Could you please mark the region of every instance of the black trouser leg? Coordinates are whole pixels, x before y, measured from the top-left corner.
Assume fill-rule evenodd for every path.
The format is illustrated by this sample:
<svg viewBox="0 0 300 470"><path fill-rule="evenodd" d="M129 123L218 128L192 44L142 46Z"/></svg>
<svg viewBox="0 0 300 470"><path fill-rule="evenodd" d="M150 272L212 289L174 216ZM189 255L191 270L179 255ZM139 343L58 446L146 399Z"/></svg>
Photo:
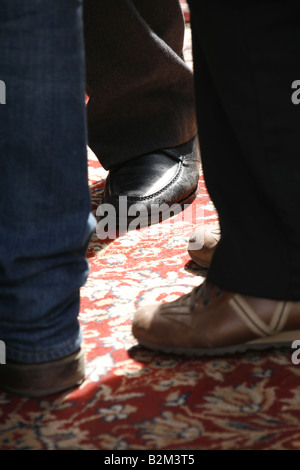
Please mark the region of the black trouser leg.
<svg viewBox="0 0 300 470"><path fill-rule="evenodd" d="M218 246L207 279L225 289L245 294L276 299L300 300L300 107L292 103L292 83L299 77L300 55L299 3L292 1L276 1L258 0L247 2L190 0L192 20L196 95L199 135L206 184L219 215L222 233L222 239Z"/></svg>

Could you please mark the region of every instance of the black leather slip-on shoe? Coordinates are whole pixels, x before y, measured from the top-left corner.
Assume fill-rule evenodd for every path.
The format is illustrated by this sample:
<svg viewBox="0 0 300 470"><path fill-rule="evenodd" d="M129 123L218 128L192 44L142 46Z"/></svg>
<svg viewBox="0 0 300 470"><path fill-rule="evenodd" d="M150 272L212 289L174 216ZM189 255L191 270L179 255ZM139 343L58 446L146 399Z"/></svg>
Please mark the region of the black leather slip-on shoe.
<svg viewBox="0 0 300 470"><path fill-rule="evenodd" d="M197 138L195 137L186 143L174 148L160 150L134 158L122 166L117 167L110 171L107 178L102 202L97 211L97 215L108 224L111 217L116 219L110 222L128 229L129 224L135 227L151 225L174 215L183 209L197 197L200 163L200 155Z"/></svg>

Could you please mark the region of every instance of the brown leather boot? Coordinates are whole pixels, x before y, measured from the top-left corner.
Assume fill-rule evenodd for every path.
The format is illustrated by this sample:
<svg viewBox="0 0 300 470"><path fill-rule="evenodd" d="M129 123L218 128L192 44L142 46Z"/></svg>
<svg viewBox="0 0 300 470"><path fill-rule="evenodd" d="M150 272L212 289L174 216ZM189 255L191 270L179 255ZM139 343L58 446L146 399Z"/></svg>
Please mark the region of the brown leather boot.
<svg viewBox="0 0 300 470"><path fill-rule="evenodd" d="M260 349L286 346L290 348L293 341L300 338L300 302L294 302L278 301L241 295L223 290L205 281L202 285L193 289L191 293L185 295L170 303L149 305L139 309L134 316L132 331L134 336L140 344L148 348L169 353L192 355L216 355L228 353L242 352L248 349Z"/></svg>
<svg viewBox="0 0 300 470"><path fill-rule="evenodd" d="M204 268L208 268L210 264L212 258L216 247L220 239L220 229L219 225L203 225L198 227L191 235L189 239L188 248L188 252L193 261L201 267Z"/></svg>
<svg viewBox="0 0 300 470"><path fill-rule="evenodd" d="M43 363L33 364L27 364L14 362L8 360L6 364L0 365L0 388L9 392L26 397L39 397L53 394L78 387L83 381L85 377L85 362L82 350L75 352L75 353L61 359L56 360Z"/></svg>

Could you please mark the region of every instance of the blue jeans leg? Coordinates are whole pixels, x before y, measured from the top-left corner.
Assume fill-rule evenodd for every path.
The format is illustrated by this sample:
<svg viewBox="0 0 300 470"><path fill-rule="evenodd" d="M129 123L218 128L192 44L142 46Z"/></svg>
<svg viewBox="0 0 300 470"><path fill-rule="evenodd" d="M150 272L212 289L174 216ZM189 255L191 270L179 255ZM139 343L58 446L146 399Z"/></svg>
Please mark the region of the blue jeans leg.
<svg viewBox="0 0 300 470"><path fill-rule="evenodd" d="M0 105L0 153L1 157L0 188L0 339L6 343L7 358L20 362L42 362L61 358L77 350L81 343L81 334L78 319L80 296L80 288L84 283L88 274L88 264L85 256L88 243L95 224L91 211L87 174L86 137L86 124L84 98L84 58L82 34L82 6L80 0L0 0L0 78L6 85L6 104Z"/></svg>

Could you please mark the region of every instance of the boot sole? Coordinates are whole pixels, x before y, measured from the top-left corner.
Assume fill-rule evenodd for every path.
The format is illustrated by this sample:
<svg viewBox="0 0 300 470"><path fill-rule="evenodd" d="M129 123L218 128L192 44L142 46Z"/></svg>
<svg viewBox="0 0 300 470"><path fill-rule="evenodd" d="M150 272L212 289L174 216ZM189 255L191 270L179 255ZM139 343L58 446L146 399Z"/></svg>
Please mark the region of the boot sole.
<svg viewBox="0 0 300 470"><path fill-rule="evenodd" d="M251 350L258 350L258 351L275 348L275 349L282 348L291 348L293 341L300 340L300 330L295 330L280 333L270 337L259 338L246 343L228 346L220 348L203 349L199 348L183 348L156 344L143 339L139 339L136 335L135 337L140 345L152 350L179 355L190 356L197 356L201 357L208 356L214 356L241 353Z"/></svg>

